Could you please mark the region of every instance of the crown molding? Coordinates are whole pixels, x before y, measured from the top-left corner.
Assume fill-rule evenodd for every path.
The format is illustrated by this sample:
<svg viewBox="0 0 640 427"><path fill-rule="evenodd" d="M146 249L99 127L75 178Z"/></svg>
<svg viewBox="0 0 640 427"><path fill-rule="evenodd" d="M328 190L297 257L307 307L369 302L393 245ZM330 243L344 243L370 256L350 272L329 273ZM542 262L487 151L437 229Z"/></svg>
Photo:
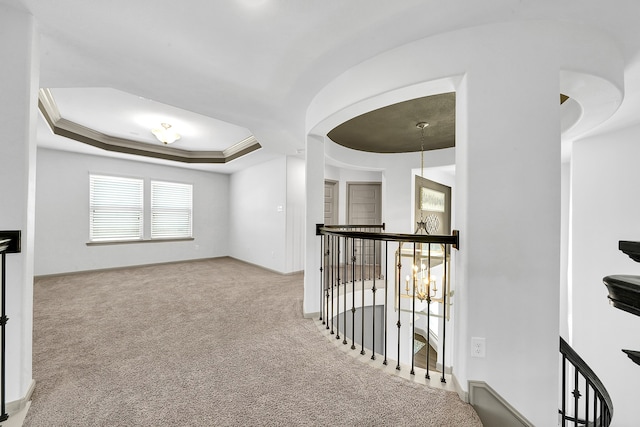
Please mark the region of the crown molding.
<svg viewBox="0 0 640 427"><path fill-rule="evenodd" d="M38 105L40 111L52 132L57 135L62 136L89 145L109 151L117 152L189 163L211 163L216 164L227 163L262 147L253 135L241 141L222 151L194 151L184 150L162 145L152 145L128 139L111 136L63 118L57 106L53 95L49 89L43 88L39 90Z"/></svg>

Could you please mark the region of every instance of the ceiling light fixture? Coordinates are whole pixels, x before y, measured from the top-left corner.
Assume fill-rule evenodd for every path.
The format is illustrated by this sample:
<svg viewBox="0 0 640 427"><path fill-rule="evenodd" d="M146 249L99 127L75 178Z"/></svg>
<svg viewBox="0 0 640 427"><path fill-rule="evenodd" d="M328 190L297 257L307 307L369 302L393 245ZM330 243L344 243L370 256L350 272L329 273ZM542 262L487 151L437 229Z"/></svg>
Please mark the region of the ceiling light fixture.
<svg viewBox="0 0 640 427"><path fill-rule="evenodd" d="M420 129L421 131L421 177L425 178L424 177L424 139L425 141L424 133L424 129L429 126L429 123L425 122L420 122L416 124L416 127Z"/></svg>
<svg viewBox="0 0 640 427"><path fill-rule="evenodd" d="M417 128L421 130L421 151L420 149L421 156L420 160L421 168L420 177L424 179L424 142L425 138L424 133L425 128L430 125L426 122L420 122L416 124ZM417 223L417 227L414 234L430 234L427 229L427 225L426 220L423 216L423 211L424 210L420 209L420 219Z"/></svg>
<svg viewBox="0 0 640 427"><path fill-rule="evenodd" d="M181 138L181 136L176 132L170 129L173 127L167 123L161 123L161 127L150 130L156 137L159 141L166 145L172 143Z"/></svg>

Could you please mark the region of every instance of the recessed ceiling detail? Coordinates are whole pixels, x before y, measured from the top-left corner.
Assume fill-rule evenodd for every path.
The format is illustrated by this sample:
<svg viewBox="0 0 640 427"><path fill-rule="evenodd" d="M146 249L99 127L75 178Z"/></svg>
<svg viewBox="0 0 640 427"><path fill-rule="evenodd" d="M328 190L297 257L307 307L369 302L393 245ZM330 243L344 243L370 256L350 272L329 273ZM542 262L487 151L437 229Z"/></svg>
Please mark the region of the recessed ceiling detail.
<svg viewBox="0 0 640 427"><path fill-rule="evenodd" d="M226 163L261 148L255 137L250 135L226 148L221 150L196 149L192 150L179 148L158 143L154 144L142 141L107 134L104 130L100 130L63 117L64 111L61 112L56 103L52 89L40 89L38 103L39 109L53 133L79 142L110 151L189 163ZM147 133L152 136L150 128Z"/></svg>
<svg viewBox="0 0 640 427"><path fill-rule="evenodd" d="M358 116L336 127L328 133L328 137L336 143L356 150L381 153L392 153L415 152L420 151L422 146L421 131L415 124L425 122L429 124L424 130L424 151L455 147L455 107L456 97L455 92L449 92L406 101L381 108Z"/></svg>

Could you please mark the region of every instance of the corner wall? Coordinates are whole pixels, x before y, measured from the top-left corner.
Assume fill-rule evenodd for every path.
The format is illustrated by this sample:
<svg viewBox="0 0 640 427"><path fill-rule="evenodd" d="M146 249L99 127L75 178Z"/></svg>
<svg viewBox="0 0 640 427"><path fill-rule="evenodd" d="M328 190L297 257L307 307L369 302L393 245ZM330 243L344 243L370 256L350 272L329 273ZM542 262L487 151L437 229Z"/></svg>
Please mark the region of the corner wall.
<svg viewBox="0 0 640 427"><path fill-rule="evenodd" d="M230 189L229 210L230 214L229 231L229 256L272 270L283 273L287 272L286 251L286 243L287 227L286 223L287 191L287 158L283 156L257 165L232 174L230 180Z"/></svg>
<svg viewBox="0 0 640 427"><path fill-rule="evenodd" d="M640 125L614 133L610 133L580 141L574 143L572 159L573 263L572 269L573 347L597 374L611 395L614 407L613 426L632 426L638 423L637 386L640 381L640 367L632 362L620 349L640 350L640 318L610 306L607 298L608 292L601 279L608 275L621 274L640 275L640 263L636 263L618 249L618 240L640 240L640 198L638 194L637 164L640 157Z"/></svg>

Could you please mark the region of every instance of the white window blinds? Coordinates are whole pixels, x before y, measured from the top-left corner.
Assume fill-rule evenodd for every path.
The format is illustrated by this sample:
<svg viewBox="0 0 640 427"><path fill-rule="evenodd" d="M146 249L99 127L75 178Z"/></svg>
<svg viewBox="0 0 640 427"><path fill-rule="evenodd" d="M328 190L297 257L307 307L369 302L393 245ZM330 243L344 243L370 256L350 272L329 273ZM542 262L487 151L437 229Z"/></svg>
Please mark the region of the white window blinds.
<svg viewBox="0 0 640 427"><path fill-rule="evenodd" d="M151 239L168 238L177 238L192 237L192 185L168 182L156 181L151 181Z"/></svg>
<svg viewBox="0 0 640 427"><path fill-rule="evenodd" d="M142 239L143 235L143 180L110 176L90 175L90 241L133 240Z"/></svg>

